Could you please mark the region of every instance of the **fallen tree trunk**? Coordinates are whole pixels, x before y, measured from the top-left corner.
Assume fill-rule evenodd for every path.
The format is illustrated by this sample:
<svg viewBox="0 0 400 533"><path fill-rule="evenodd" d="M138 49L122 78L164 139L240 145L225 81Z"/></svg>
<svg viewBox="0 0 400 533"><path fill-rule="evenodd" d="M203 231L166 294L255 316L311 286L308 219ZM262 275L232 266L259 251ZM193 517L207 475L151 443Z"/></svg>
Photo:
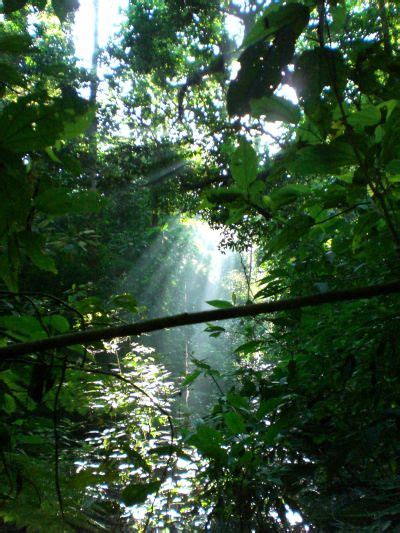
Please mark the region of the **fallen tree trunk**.
<svg viewBox="0 0 400 533"><path fill-rule="evenodd" d="M352 289L322 293L277 301L246 305L170 316L129 324L95 329L95 328L34 341L12 344L0 349L0 358L13 358L32 353L38 353L50 350L76 345L86 345L119 337L135 336L153 331L183 326L263 314L267 314L313 306L320 306L325 304L370 298L392 294L400 292L400 282L389 283Z"/></svg>

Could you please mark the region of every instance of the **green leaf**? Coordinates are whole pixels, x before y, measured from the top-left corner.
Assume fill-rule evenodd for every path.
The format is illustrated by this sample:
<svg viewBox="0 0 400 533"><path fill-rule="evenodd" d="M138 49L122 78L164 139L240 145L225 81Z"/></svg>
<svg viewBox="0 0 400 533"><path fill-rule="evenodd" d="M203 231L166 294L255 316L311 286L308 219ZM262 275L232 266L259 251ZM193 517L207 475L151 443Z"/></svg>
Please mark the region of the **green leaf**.
<svg viewBox="0 0 400 533"><path fill-rule="evenodd" d="M44 318L44 323L52 328L59 333L65 333L69 331L70 329L70 325L67 319L64 317L60 315L52 315L52 316Z"/></svg>
<svg viewBox="0 0 400 533"><path fill-rule="evenodd" d="M21 9L28 3L28 0L3 0L3 7L0 11L1 12L7 14L8 14Z"/></svg>
<svg viewBox="0 0 400 533"><path fill-rule="evenodd" d="M23 247L25 252L34 265L43 270L48 271L53 273L57 273L57 269L53 258L44 252L43 249L45 242L43 236L33 232L26 231L18 235L18 238Z"/></svg>
<svg viewBox="0 0 400 533"><path fill-rule="evenodd" d="M181 447L177 445L173 445L167 444L168 445L163 445L150 449L148 453L153 455L162 456L170 456L174 454L175 454L179 457L191 459L191 457L183 451Z"/></svg>
<svg viewBox="0 0 400 533"><path fill-rule="evenodd" d="M5 392L3 399L3 407L4 411L8 414L11 414L15 412L17 408L17 406L16 402L12 396L6 393Z"/></svg>
<svg viewBox="0 0 400 533"><path fill-rule="evenodd" d="M302 214L292 218L281 232L276 235L269 243L269 254L277 252L298 241L303 235L307 234L309 230L315 221L312 217Z"/></svg>
<svg viewBox="0 0 400 533"><path fill-rule="evenodd" d="M265 96L260 99L250 101L251 115L256 118L264 115L267 121L272 122L279 121L296 124L300 121L301 117L300 108L291 102L281 97L274 95L270 96Z"/></svg>
<svg viewBox="0 0 400 533"><path fill-rule="evenodd" d="M252 340L241 345L233 351L235 352L233 353L239 353L246 354L253 353L258 350L263 343L263 341Z"/></svg>
<svg viewBox="0 0 400 533"><path fill-rule="evenodd" d="M217 326L211 323L206 323L207 327L204 331L207 332L224 332L225 330L226 329L220 326Z"/></svg>
<svg viewBox="0 0 400 533"><path fill-rule="evenodd" d="M79 8L79 0L52 0L52 6L57 16L61 22L65 21L69 13L73 12Z"/></svg>
<svg viewBox="0 0 400 533"><path fill-rule="evenodd" d="M304 176L319 174L338 174L342 172L343 167L355 165L358 161L353 149L351 145L342 141L333 141L332 143L309 146L298 151L294 160L288 163L288 169L293 172L299 175Z"/></svg>
<svg viewBox="0 0 400 533"><path fill-rule="evenodd" d="M263 434L262 441L267 445L271 445L275 444L278 438L281 433L287 430L288 426L288 421L285 419L281 419L274 423L270 425Z"/></svg>
<svg viewBox="0 0 400 533"><path fill-rule="evenodd" d="M10 103L2 109L0 116L0 145L6 150L23 154L36 150L43 150L55 144L60 139L71 139L84 132L92 122L94 114L94 108L87 101L75 94L74 90L65 89L66 95L61 98L49 100L46 93L42 92L19 98L16 102Z"/></svg>
<svg viewBox="0 0 400 533"><path fill-rule="evenodd" d="M250 101L254 99L258 99L264 96L271 96L282 81L285 68L293 59L297 35L290 26L286 26L276 34L273 44L267 44L263 41L258 42L250 46L244 50L239 59L241 66L236 79L230 83L227 94L227 109L230 116L236 115L243 116L250 112Z"/></svg>
<svg viewBox="0 0 400 533"><path fill-rule="evenodd" d="M222 300L210 300L212 301L207 301L206 303L213 307L219 308L221 309L225 308L229 308L233 307L232 303L228 301Z"/></svg>
<svg viewBox="0 0 400 533"><path fill-rule="evenodd" d="M49 441L47 436L37 435L18 435L18 442L23 444L34 445L47 445Z"/></svg>
<svg viewBox="0 0 400 533"><path fill-rule="evenodd" d="M11 85L22 86L26 85L25 81L23 77L16 67L10 64L4 62L0 62L0 80L4 83Z"/></svg>
<svg viewBox="0 0 400 533"><path fill-rule="evenodd" d="M130 443L126 443L122 448L123 452L126 453L128 460L134 464L136 466L140 467L145 471L149 473L151 473L151 468L150 466L142 456L139 452L131 447Z"/></svg>
<svg viewBox="0 0 400 533"><path fill-rule="evenodd" d="M4 33L0 35L0 53L19 54L25 54L30 51L30 47L32 43L32 38L27 34L9 33Z"/></svg>
<svg viewBox="0 0 400 533"><path fill-rule="evenodd" d="M87 487L91 486L95 486L103 483L106 481L106 477L98 474L89 469L87 470L82 470L67 481L67 486L70 488L81 490Z"/></svg>
<svg viewBox="0 0 400 533"><path fill-rule="evenodd" d="M191 383L195 381L200 375L201 374L201 370L196 370L191 373L187 375L186 376L182 383L182 387L186 387L187 386Z"/></svg>
<svg viewBox="0 0 400 533"><path fill-rule="evenodd" d="M82 113L77 113L75 109L70 109L65 119L63 126L63 131L62 138L66 140L72 139L86 132L93 122L96 113L96 109L93 105L85 107L87 109Z"/></svg>
<svg viewBox="0 0 400 533"><path fill-rule="evenodd" d="M331 30L335 32L339 32L345 24L347 16L346 6L344 2L339 2L335 5L331 5L330 9L332 18Z"/></svg>
<svg viewBox="0 0 400 533"><path fill-rule="evenodd" d="M247 47L261 40L272 37L280 30L285 27L289 27L298 36L308 24L309 18L309 9L305 6L299 3L291 3L286 5L281 6L273 4L266 9L261 17L256 22L253 27L244 39L243 45Z"/></svg>
<svg viewBox="0 0 400 533"><path fill-rule="evenodd" d="M257 417L260 419L264 418L266 415L274 411L278 406L284 402L284 400L280 397L276 397L278 398L272 398L268 400L261 400L259 408L257 412Z"/></svg>
<svg viewBox="0 0 400 533"><path fill-rule="evenodd" d="M232 155L230 167L232 175L236 185L240 190L247 191L250 184L256 180L258 168L258 160L257 155L250 142L242 138L238 147Z"/></svg>
<svg viewBox="0 0 400 533"><path fill-rule="evenodd" d="M129 485L124 488L121 494L121 500L126 506L131 506L139 504L144 503L149 495L154 493L158 491L161 485L161 481L155 481L141 484L135 483Z"/></svg>
<svg viewBox="0 0 400 533"><path fill-rule="evenodd" d="M36 197L35 202L37 209L48 214L53 215L62 215L67 214L71 206L71 202L70 193L69 189L64 187L59 187L57 188L51 188L41 193Z"/></svg>
<svg viewBox="0 0 400 533"><path fill-rule="evenodd" d="M389 174L396 175L400 174L400 159L394 159L388 163L385 168L385 171L389 173Z"/></svg>
<svg viewBox="0 0 400 533"><path fill-rule="evenodd" d="M51 160L54 162L62 164L62 162L59 158L55 153L52 147L47 147L45 150L45 151Z"/></svg>
<svg viewBox="0 0 400 533"><path fill-rule="evenodd" d="M7 316L0 316L0 327L10 332L15 335L28 338L34 338L38 339L47 336L42 326L38 320L34 317L28 315L18 316L13 316L9 315Z"/></svg>
<svg viewBox="0 0 400 533"><path fill-rule="evenodd" d="M381 114L380 109L376 106L368 105L361 110L348 116L347 120L350 125L354 127L355 130L362 130L366 127L373 126L377 124L381 121Z"/></svg>
<svg viewBox="0 0 400 533"><path fill-rule="evenodd" d="M299 184L288 184L270 193L270 199L272 200L274 208L278 208L289 204L294 202L299 199L310 195L311 191L309 187Z"/></svg>
<svg viewBox="0 0 400 533"><path fill-rule="evenodd" d="M232 406L238 409L244 409L248 410L249 406L249 402L248 398L240 395L234 392L230 391L227 395L227 402Z"/></svg>
<svg viewBox="0 0 400 533"><path fill-rule="evenodd" d="M197 432L188 439L188 443L194 445L200 452L203 456L213 458L217 460L222 460L226 458L226 452L221 447L223 441L221 433L217 430L204 424L198 427Z"/></svg>
<svg viewBox="0 0 400 533"><path fill-rule="evenodd" d="M87 191L71 193L69 189L62 187L49 189L38 195L35 200L36 207L41 211L54 216L60 216L69 213L73 213L80 214L98 212L101 207L101 199L99 195L96 191Z"/></svg>
<svg viewBox="0 0 400 533"><path fill-rule="evenodd" d="M133 313L136 313L138 309L138 304L134 297L130 294L129 293L125 293L123 294L117 295L112 299L112 303L123 309L125 309Z"/></svg>
<svg viewBox="0 0 400 533"><path fill-rule="evenodd" d="M80 192L72 193L70 197L70 207L69 212L79 214L91 213L95 213L99 212L102 206L103 202L101 197L98 192L94 191L84 191Z"/></svg>
<svg viewBox="0 0 400 533"><path fill-rule="evenodd" d="M333 82L332 71L333 68L335 72L335 88L341 95L347 82L347 74L343 57L339 50L317 47L303 52L296 61L293 76L293 83L300 100L304 102L306 115L312 118L319 114L321 102L320 98L323 90L327 87L331 87Z"/></svg>
<svg viewBox="0 0 400 533"><path fill-rule="evenodd" d="M207 371L208 373L211 369L212 370L211 366L206 363L202 360L197 359L194 357L192 357L192 360L197 367Z"/></svg>
<svg viewBox="0 0 400 533"><path fill-rule="evenodd" d="M243 418L239 413L232 411L228 412L224 416L225 423L228 428L232 434L236 435L237 434L244 433L245 431L245 424Z"/></svg>
<svg viewBox="0 0 400 533"><path fill-rule="evenodd" d="M203 331L209 333L210 333L210 337L219 337L224 331L225 333L225 328L224 328L220 326L216 326L210 323L205 323L207 324L207 328Z"/></svg>
<svg viewBox="0 0 400 533"><path fill-rule="evenodd" d="M398 159L400 151L400 107L395 107L389 117L389 118L384 126L385 133L382 142L382 157L383 163L387 164L394 159Z"/></svg>

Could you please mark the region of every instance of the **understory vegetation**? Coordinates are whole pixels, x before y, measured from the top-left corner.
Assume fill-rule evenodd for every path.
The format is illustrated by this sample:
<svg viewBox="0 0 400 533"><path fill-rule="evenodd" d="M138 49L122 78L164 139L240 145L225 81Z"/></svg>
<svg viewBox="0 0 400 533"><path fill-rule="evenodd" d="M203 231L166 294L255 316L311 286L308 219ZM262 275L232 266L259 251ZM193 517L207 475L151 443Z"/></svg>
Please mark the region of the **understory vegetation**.
<svg viewBox="0 0 400 533"><path fill-rule="evenodd" d="M0 530L36 532L157 531L270 532L379 532L400 530L400 216L400 2L382 0L128 0L121 23L107 45L99 42L100 0L93 0L93 56L89 68L76 58L74 28L81 13L78 0L2 0L0 8Z"/></svg>

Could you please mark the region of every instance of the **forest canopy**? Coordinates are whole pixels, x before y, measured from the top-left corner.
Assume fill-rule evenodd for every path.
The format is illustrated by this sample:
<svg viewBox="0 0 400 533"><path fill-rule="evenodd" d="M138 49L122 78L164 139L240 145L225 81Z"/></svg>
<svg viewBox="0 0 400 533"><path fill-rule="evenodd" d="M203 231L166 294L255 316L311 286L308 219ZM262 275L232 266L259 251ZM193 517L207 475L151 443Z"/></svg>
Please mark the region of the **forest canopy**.
<svg viewBox="0 0 400 533"><path fill-rule="evenodd" d="M289 532L293 531L394 532L400 528L400 357L397 334L400 327L400 108L399 1L376 0L130 0L125 3L120 24L106 44L99 38L105 0L2 0L0 8L0 527L4 532L187 531ZM92 6L90 64L83 65L77 56L76 28L84 6Z"/></svg>

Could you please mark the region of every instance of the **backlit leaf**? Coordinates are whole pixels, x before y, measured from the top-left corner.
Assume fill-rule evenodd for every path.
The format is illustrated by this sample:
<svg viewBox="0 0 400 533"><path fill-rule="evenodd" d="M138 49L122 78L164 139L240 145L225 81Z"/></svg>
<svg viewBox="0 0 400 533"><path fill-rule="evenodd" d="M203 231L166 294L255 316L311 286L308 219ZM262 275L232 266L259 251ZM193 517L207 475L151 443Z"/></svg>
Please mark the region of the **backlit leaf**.
<svg viewBox="0 0 400 533"><path fill-rule="evenodd" d="M230 168L234 181L239 189L246 191L249 186L257 178L258 164L258 160L257 155L250 142L242 138L238 147L232 155Z"/></svg>
<svg viewBox="0 0 400 533"><path fill-rule="evenodd" d="M270 96L265 96L260 99L250 101L251 115L256 118L261 116L265 116L266 120L270 122L281 121L295 124L299 122L301 118L300 108L291 102L281 97L274 95Z"/></svg>

